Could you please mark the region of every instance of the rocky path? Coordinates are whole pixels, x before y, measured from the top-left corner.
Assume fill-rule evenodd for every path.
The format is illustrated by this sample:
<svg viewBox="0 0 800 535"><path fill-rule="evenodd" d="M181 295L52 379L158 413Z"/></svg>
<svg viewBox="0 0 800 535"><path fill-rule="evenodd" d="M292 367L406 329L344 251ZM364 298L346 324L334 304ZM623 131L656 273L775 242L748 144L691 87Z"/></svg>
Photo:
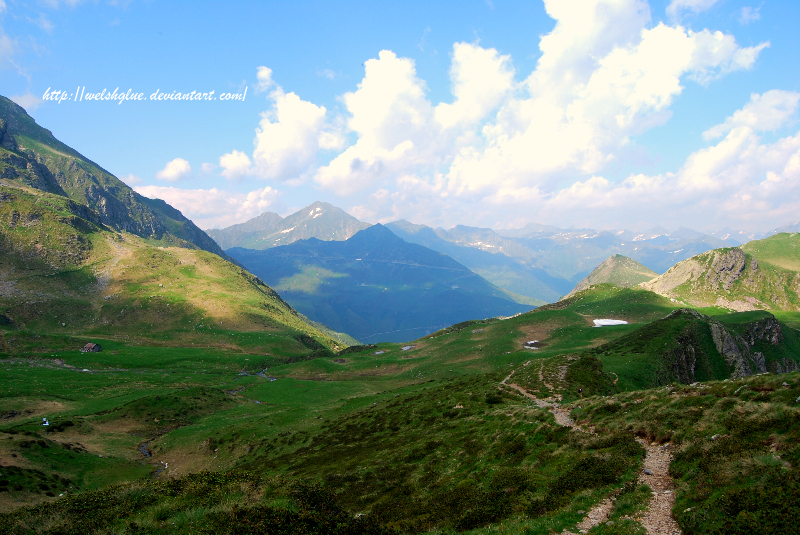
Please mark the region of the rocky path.
<svg viewBox="0 0 800 535"><path fill-rule="evenodd" d="M677 535L682 533L678 525L672 517L671 512L675 502L675 496L673 490L673 481L668 472L669 467L672 457L669 444L660 445L655 443L649 444L641 438L636 439L647 452L639 478L639 483L648 485L652 489L653 493L650 503L647 509L638 519L645 528L648 534L659 535Z"/></svg>
<svg viewBox="0 0 800 535"><path fill-rule="evenodd" d="M637 516L636 520L640 522L649 535L682 535L681 530L670 514L675 501L673 482L668 472L672 456L668 445L650 444L640 438L635 439L645 448L646 454L638 480L640 484L646 484L653 490L653 496L646 511ZM568 410L561 407L559 403L540 399L517 384L508 382L514 374L513 370L500 384L506 387L511 388L532 401L539 407L550 411L559 425L583 432L594 433L593 429L588 430L584 429L570 418ZM592 508L575 528L578 534L582 534L605 522L613 509L614 497L607 497ZM564 530L561 535L577 535L575 532ZM543 380L541 368L539 377Z"/></svg>

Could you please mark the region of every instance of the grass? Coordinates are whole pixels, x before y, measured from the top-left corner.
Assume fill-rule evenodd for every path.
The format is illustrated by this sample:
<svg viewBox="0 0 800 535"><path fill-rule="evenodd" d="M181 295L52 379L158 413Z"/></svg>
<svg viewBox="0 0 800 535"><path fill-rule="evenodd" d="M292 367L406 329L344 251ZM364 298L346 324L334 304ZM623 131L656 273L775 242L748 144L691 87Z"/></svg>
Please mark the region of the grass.
<svg viewBox="0 0 800 535"><path fill-rule="evenodd" d="M5 349L0 364L0 470L16 467L5 492L0 480L0 532L164 532L257 532L269 524L288 533L325 532L334 521L357 533L405 532L546 533L572 528L592 506L613 493L617 498L608 523L595 527L594 533L641 533L640 525L629 519L644 507L648 491L635 483L643 452L633 439L635 432L679 446L674 465L679 507L675 514L685 532L725 531L729 518L707 512L715 506L751 519L732 528L753 531L770 524L759 504L735 493L747 489L791 488L797 459L794 445L795 383L769 391L756 379L737 393L723 389L738 405L712 407L708 394L732 383L709 383L709 388L645 390L658 368L686 332L697 356L704 351L710 366L704 379L720 378L706 331L709 320L675 313L675 304L650 292L599 285L565 300L512 318L462 322L407 344L379 343L334 354L315 336L277 324L256 328L242 316L216 323L209 304L226 292L256 287L258 283L234 271L212 284L208 279L220 266L200 253L151 248L140 244L117 262L130 280L109 290L99 309L115 319L112 327L88 323L89 332L75 333L56 316L40 322L41 331L11 323L0 326ZM510 381L541 397L559 397L574 408L573 417L602 430L596 437L558 427L552 416L512 390L497 387L513 371ZM714 318L739 336L771 319L767 313L717 314ZM781 345L756 347L772 360L790 356L797 348L797 333L784 326ZM709 436L744 436L731 459L716 454ZM92 284L90 276L74 273L52 283L68 287ZM735 432L729 412L741 404L748 411L735 422L754 422ZM629 325L594 328L593 318L626 319ZM76 350L89 340L103 344L102 353L80 353ZM140 336L130 331L150 323L157 325ZM206 301L204 310L187 306L190 300ZM677 376L664 375L659 384L676 384ZM174 326L156 323L170 313ZM107 502L107 511L95 512L92 506ZM706 511L697 521L690 513Z"/></svg>

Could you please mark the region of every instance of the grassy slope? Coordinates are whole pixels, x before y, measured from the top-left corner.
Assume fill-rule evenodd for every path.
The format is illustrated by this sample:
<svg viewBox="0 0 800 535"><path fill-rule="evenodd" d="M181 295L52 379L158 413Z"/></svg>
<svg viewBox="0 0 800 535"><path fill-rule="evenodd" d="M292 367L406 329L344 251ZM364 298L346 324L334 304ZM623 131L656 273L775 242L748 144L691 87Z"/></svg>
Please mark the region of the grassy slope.
<svg viewBox="0 0 800 535"><path fill-rule="evenodd" d="M25 186L64 196L97 212L97 216L106 224L118 230L125 230L163 245L203 249L221 255L225 255L217 244L178 211L162 201L143 197L95 163L56 139L50 131L38 125L21 107L4 97L0 96L0 165L0 183L16 186Z"/></svg>
<svg viewBox="0 0 800 535"><path fill-rule="evenodd" d="M785 317L790 318L800 311L800 274L798 270L797 249L800 243L800 235L783 233L766 239L751 242L737 249L717 249L694 257L678 264L659 277L642 286L695 307L722 306L736 310L764 310L793 313Z"/></svg>
<svg viewBox="0 0 800 535"><path fill-rule="evenodd" d="M65 338L119 339L167 345L210 345L253 350L253 341L238 341L260 331L308 334L330 348L337 348L338 344L307 323L257 278L213 254L197 249L155 247L134 235L115 233L73 214L82 208L68 199L39 191L2 187L0 191L0 246L4 251L0 263L4 291L0 297L0 312L16 329L3 336L6 351L24 347L28 330L49 338L42 344L56 348L79 342Z"/></svg>
<svg viewBox="0 0 800 535"><path fill-rule="evenodd" d="M645 266L630 258L620 255L613 255L607 259L591 272L588 276L578 283L574 289L567 295L570 296L595 284L609 283L624 288L628 288L653 279L659 275Z"/></svg>
<svg viewBox="0 0 800 535"><path fill-rule="evenodd" d="M679 418L696 403L682 400L663 418L641 411L636 419L630 416L636 398L664 396L656 391L632 393L638 368L630 351L626 359L607 357L604 349L671 313L675 304L650 292L604 285L513 319L465 322L406 345L382 344L334 357L295 361L281 336L265 343L266 356L203 348L148 348L115 341L101 354L59 352L0 360L3 373L27 379L5 383L0 411L11 415L0 428L0 457L3 464L41 469L43 477L13 475L23 490L0 493L5 508L19 507L15 500L49 500L62 491L63 481L52 483L52 474L66 474L74 491L101 487L109 481L132 481L131 485L54 503L53 508L24 509L0 522L23 523L45 532L68 525L79 531L131 529L131 522L147 532L211 532L228 522L252 522L281 515L322 521L341 507L350 514L368 512L367 519L407 532L424 532L435 527L456 530L475 528L477 533L547 533L574 526L584 511L614 489L619 493L613 515L621 533L637 533L635 525L623 518L642 506L648 494L633 483L642 452L631 438L634 430L672 441L681 452L704 446L708 438L687 427ZM577 415L610 430L596 439L558 428L550 415L509 391L498 391L498 383L513 370L515 382L542 396L560 394L567 403L576 400L578 387L589 397ZM683 509L711 504L702 493L703 472L680 471L679 504ZM717 459L726 472L760 457L765 446L749 437L734 460ZM593 328L591 319L611 317L629 320L628 326ZM251 470L246 474L187 476L202 469L226 471L236 466ZM175 483L149 482L136 476L153 471L181 479ZM784 417L764 420L761 433L779 432ZM45 415L57 426L69 420L73 424L58 431L38 425ZM87 505L102 500L114 514L106 517ZM312 492L298 482L306 477L325 487ZM615 398L624 409L594 410ZM787 376L792 397L799 395L795 375ZM540 349L524 349L522 344L535 338ZM716 520L702 520L695 533ZM739 480L725 479L723 485L740 485ZM734 314L717 316L733 324ZM709 412L712 424L724 416ZM138 449L143 446L153 457L145 458ZM771 405L762 405L759 414L767 414ZM746 511L760 506L744 504Z"/></svg>

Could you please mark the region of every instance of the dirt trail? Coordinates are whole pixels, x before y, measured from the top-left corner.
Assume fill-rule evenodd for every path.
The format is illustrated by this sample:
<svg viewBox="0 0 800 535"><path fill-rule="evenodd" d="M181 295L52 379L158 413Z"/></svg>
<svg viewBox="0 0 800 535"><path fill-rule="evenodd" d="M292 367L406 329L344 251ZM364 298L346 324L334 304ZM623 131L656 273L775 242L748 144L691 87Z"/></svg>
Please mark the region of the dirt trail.
<svg viewBox="0 0 800 535"><path fill-rule="evenodd" d="M648 444L642 438L635 439L645 448L646 454L638 481L642 484L647 484L653 491L653 496L646 511L636 517L649 535L682 535L681 530L670 514L675 501L672 478L667 474L672 457L668 445ZM594 434L594 429L585 430L568 416L570 411L561 407L559 403L540 399L519 385L508 382L514 374L513 370L500 384L515 390L532 401L539 407L550 411L559 425L583 432ZM575 528L579 534L583 534L607 520L614 506L614 497L610 496L606 498L592 508ZM561 535L578 535L572 531L564 530ZM543 383L542 363L539 372L539 376Z"/></svg>
<svg viewBox="0 0 800 535"><path fill-rule="evenodd" d="M645 528L648 534L661 535L678 535L682 533L678 525L672 517L671 512L675 502L675 496L673 490L673 481L668 472L669 467L672 457L669 444L660 445L655 443L649 444L641 438L636 439L647 452L639 478L639 483L648 485L654 492L647 510L638 519Z"/></svg>

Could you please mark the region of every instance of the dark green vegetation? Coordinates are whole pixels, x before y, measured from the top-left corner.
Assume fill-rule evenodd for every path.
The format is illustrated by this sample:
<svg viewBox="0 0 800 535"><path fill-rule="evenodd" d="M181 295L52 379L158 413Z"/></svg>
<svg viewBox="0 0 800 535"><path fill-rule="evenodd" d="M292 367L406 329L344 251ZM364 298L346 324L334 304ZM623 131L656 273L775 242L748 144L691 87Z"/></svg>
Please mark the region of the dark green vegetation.
<svg viewBox="0 0 800 535"><path fill-rule="evenodd" d="M178 211L161 200L148 199L138 194L118 179L76 151L57 140L50 131L39 126L21 107L0 95L0 184L19 187L23 186L65 197L88 209L94 222L118 231L124 231L161 245L203 249L224 256L218 245Z"/></svg>
<svg viewBox="0 0 800 535"><path fill-rule="evenodd" d="M334 332L306 321L258 278L194 244L137 236L139 220L129 214L130 229L104 217L87 198L54 190L59 182L31 158L80 158L13 113L2 126L4 184L0 195L0 533L458 533L557 533L575 527L603 498L613 498L608 519L590 533L644 533L637 519L648 507L650 489L637 477L644 453L635 436L670 445L677 503L672 513L685 533L796 533L800 490L800 372L800 346L799 319L790 294L798 277L794 235L782 235L738 249L717 250L697 261L678 298L600 283L563 300L514 317L461 321L408 344L383 343L345 348ZM349 244L373 247L358 251L361 264L392 264L402 274L424 264L468 275L464 268L429 250L424 263L379 226ZM682 309L682 295L714 296L724 305L768 298L776 311L731 312L724 308ZM298 289L344 278L338 270L316 267L291 276ZM20 148L47 141L59 154L39 157ZM629 324L594 328L594 319L623 319ZM78 352L87 340L102 343L103 352ZM563 404L555 420L542 399ZM564 410L583 427L573 430ZM473 239L470 229L461 228L464 239Z"/></svg>
<svg viewBox="0 0 800 535"><path fill-rule="evenodd" d="M4 532L77 533L257 533L268 526L277 533L328 533L335 522L344 533L462 531L545 534L574 526L603 496L617 496L610 518L617 527L601 524L591 533L642 533L634 518L646 507L649 490L635 483L643 452L633 439L635 433L672 444L676 454L673 472L678 479L676 516L686 533L725 532L729 528L761 534L785 525L764 515L768 491L789 499L795 484L798 374L752 377L730 382L712 382L731 374L707 330L718 324L737 343L761 332L748 351L764 353L766 363L796 358L797 333L765 313L720 314L712 317L674 309L673 303L650 292L599 285L573 297L513 318L462 322L405 345L385 343L353 348L336 356L307 338L309 360L270 348L269 355L209 348L153 348L110 342L101 354L62 353L11 355L0 362L0 372L7 378L0 393L0 463L22 470L0 495L0 506L13 513L0 517ZM657 351L666 339L682 342L681 333L690 333L702 385L639 391L656 383L676 385L678 377L654 373L680 361L676 346ZM559 396L574 409L573 417L600 430L595 436L558 426L552 416L510 387L497 388L513 372L509 381L544 399ZM590 321L596 318L624 318L631 324L595 329ZM742 493L751 484L765 495L759 502ZM794 514L792 500L785 499L781 518ZM735 432L738 442L717 452ZM34 508L19 508L27 503L48 503ZM534 339L538 349L522 348ZM717 506L736 514L719 514Z"/></svg>
<svg viewBox="0 0 800 535"><path fill-rule="evenodd" d="M734 381L715 382L623 394L609 398L593 400L574 412L574 416L587 421L608 433L633 432L660 442L670 442L675 456L669 471L676 478L677 500L673 514L685 534L798 533L797 520L800 510L800 412L797 400L800 389L800 373L788 375L766 375Z"/></svg>
<svg viewBox="0 0 800 535"><path fill-rule="evenodd" d="M246 222L222 229L211 229L206 232L224 249L235 247L260 250L293 243L299 240L314 238L325 241L340 241L348 239L357 232L371 225L359 221L339 208L323 202L316 202L283 219L273 212L267 212Z"/></svg>
<svg viewBox="0 0 800 535"><path fill-rule="evenodd" d="M234 248L227 252L278 291L294 307L305 315L338 331L346 332L362 342L397 341L412 339L464 320L497 316L508 316L530 310L533 305L530 300L513 296L493 286L467 268L444 255L418 245L406 243L380 224L359 232L345 241L302 240L289 245L260 251Z"/></svg>

